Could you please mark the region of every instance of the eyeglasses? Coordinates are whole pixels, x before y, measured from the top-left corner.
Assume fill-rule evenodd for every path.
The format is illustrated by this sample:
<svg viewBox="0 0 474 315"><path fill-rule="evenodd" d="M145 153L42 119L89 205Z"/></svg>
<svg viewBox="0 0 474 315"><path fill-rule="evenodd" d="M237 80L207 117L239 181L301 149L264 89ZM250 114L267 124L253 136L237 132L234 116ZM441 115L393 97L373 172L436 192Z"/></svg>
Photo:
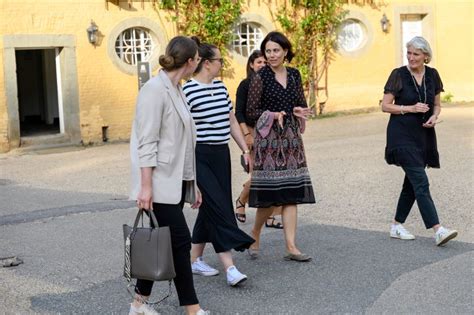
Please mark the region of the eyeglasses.
<svg viewBox="0 0 474 315"><path fill-rule="evenodd" d="M216 60L220 62L222 66L223 63L224 65L224 59L222 58L211 58L207 60L212 61Z"/></svg>

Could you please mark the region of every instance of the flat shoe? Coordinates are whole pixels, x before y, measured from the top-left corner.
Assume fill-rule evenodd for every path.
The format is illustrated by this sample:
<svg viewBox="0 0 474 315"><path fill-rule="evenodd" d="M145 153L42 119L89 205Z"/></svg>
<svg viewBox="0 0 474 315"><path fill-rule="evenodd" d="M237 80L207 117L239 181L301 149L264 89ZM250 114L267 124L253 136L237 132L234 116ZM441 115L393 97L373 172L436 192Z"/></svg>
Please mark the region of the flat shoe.
<svg viewBox="0 0 474 315"><path fill-rule="evenodd" d="M257 249L252 249L250 248L247 250L249 255L251 259L257 259L259 256L259 250Z"/></svg>
<svg viewBox="0 0 474 315"><path fill-rule="evenodd" d="M312 260L312 257L308 255L303 253L299 254L292 254L290 253L285 256L284 257L285 260L289 261L294 260L292 261L304 262L308 262Z"/></svg>

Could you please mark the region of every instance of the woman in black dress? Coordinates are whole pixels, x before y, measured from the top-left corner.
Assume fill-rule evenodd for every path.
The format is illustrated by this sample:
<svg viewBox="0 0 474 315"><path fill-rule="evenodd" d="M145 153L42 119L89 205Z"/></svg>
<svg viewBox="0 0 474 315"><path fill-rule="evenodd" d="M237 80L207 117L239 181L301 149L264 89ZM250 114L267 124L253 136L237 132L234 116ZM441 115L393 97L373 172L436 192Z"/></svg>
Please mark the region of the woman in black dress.
<svg viewBox="0 0 474 315"><path fill-rule="evenodd" d="M282 214L287 254L284 258L288 260L303 261L310 261L312 257L301 252L296 245L297 204L310 203L315 202L311 180L307 166L301 134L304 130L305 120L311 113L306 103L302 86L301 76L298 70L284 65L286 59L289 63L294 55L291 44L285 36L278 32L270 32L262 42L261 47L268 64L253 76L249 88L247 108L247 117L256 127L253 156L255 161L251 179L249 206L258 208L252 234L256 241L251 248L250 253L255 259L258 255L260 234L264 222L273 211L272 207L282 206Z"/></svg>
<svg viewBox="0 0 474 315"><path fill-rule="evenodd" d="M440 94L443 90L443 85L437 70L424 65L431 61L432 53L429 43L422 37L416 36L406 44L408 65L393 70L385 86L382 104L382 110L391 114L387 129L387 143L385 151L386 163L401 166L405 173L405 177L402 190L399 198L395 216L390 233L391 238L407 240L414 240L414 236L402 226L416 200L426 228L434 229L436 245L440 246L457 236L457 231L448 229L440 225L436 209L430 193L428 178L425 171L425 167L440 168L436 139L435 128L441 109Z"/></svg>

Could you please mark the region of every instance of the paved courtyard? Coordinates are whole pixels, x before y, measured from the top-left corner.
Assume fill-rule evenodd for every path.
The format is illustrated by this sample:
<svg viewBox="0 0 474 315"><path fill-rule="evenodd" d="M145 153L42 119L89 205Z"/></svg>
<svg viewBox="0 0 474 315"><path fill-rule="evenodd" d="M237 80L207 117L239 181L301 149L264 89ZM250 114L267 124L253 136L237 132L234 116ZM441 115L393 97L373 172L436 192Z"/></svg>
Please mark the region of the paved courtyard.
<svg viewBox="0 0 474 315"><path fill-rule="evenodd" d="M460 231L459 237L443 248L435 247L432 231L425 230L417 208L413 209L406 226L418 239L408 242L389 239L388 230L403 179L402 170L384 163L385 128L389 116L381 112L321 119L309 122L304 140L317 203L299 207L298 245L315 259L309 263L286 262L282 258L284 251L283 235L280 230L265 228L261 243L262 257L254 261L245 253L235 253L236 264L250 279L239 288L227 287L222 268L209 245L204 258L222 272L219 276L206 278L195 276L195 284L202 306L215 314L381 314L429 314L433 313L470 314L473 309L473 261L474 237L472 220L474 176L474 105L444 106L437 132L442 169L428 169L432 193L442 224ZM127 201L128 177L128 145L123 143L84 148L50 149L20 154L16 152L0 155L0 257L18 255L25 263L13 268L0 268L0 313L13 314L36 313L44 314L75 313L127 314L129 301L123 276L122 224L131 222L135 214L132 202ZM232 142L234 200L247 176L240 169L238 148ZM175 293L159 307L160 314L183 314ZM247 223L240 226L248 232L252 226L255 210L249 209ZM185 212L190 227L195 220L196 211L186 207ZM166 284L157 284L153 294L165 294Z"/></svg>

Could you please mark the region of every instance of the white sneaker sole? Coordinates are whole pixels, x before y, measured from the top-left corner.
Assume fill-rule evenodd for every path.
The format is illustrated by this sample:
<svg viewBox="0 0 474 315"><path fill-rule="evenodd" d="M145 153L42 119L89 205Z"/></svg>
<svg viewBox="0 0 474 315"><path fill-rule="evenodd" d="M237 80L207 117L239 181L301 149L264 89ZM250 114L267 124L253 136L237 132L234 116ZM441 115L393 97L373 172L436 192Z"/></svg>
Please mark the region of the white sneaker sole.
<svg viewBox="0 0 474 315"><path fill-rule="evenodd" d="M441 246L445 244L449 241L455 238L458 234L458 232L456 231L452 231L451 233L438 243L438 241L436 245L439 246Z"/></svg>
<svg viewBox="0 0 474 315"><path fill-rule="evenodd" d="M219 274L219 271L218 270L205 272L201 271L198 271L192 270L192 273L197 275L206 276L215 276Z"/></svg>
<svg viewBox="0 0 474 315"><path fill-rule="evenodd" d="M245 276L242 277L234 280L235 281L229 282L230 281L226 282L231 286L237 286L237 285L242 283L247 280L247 277Z"/></svg>
<svg viewBox="0 0 474 315"><path fill-rule="evenodd" d="M404 237L397 235L390 234L390 237L393 238L403 240L414 240L415 238L415 236L409 237Z"/></svg>

